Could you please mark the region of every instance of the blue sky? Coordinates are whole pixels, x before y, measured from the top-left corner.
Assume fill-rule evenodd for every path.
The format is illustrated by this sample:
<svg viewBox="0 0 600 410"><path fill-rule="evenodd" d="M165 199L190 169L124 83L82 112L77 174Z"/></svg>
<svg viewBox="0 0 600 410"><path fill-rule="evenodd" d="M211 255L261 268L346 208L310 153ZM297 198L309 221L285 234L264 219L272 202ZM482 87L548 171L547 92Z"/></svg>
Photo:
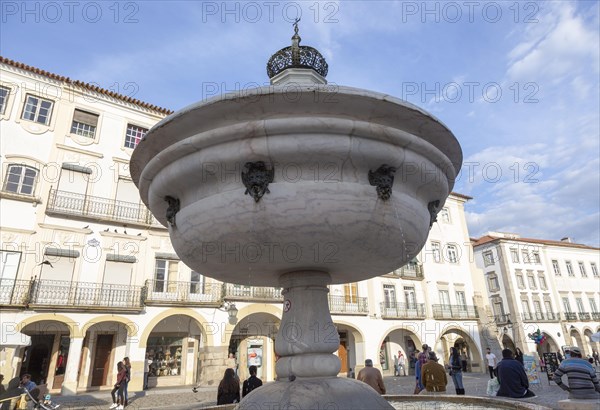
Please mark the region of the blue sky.
<svg viewBox="0 0 600 410"><path fill-rule="evenodd" d="M215 93L247 88L268 82L265 65L271 54L290 43L293 19L301 13L300 32L302 44L317 47L329 62L328 82L374 90L401 97L433 113L454 131L463 148L465 165L454 190L475 197L466 205L470 234L475 237L490 230L516 232L524 236L551 239L571 236L578 242L600 245L600 64L599 1L558 2L510 1L485 2L385 1L242 1L41 2L1 1L0 52L3 56L76 79L93 83L151 103L176 110Z"/></svg>

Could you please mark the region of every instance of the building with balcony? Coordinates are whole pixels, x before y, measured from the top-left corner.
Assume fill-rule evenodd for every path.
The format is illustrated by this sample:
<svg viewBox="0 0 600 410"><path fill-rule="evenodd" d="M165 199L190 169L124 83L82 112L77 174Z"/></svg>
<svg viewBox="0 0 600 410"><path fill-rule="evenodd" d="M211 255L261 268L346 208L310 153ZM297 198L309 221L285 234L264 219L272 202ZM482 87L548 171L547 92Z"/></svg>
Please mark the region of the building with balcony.
<svg viewBox="0 0 600 410"><path fill-rule="evenodd" d="M501 329L500 343L506 347L519 347L526 353L556 352L564 345L578 345L586 355L598 350L600 345L591 340L591 335L599 330L600 277L597 272L600 261L600 249L572 242L568 237L560 241L522 238L519 234L491 232L474 241L475 257L484 277L492 314L491 320ZM548 338L542 345L537 345L527 336L539 330Z"/></svg>
<svg viewBox="0 0 600 410"><path fill-rule="evenodd" d="M143 205L129 175L129 156L146 131L172 111L133 98L0 57L1 186L0 191L0 301L1 315L0 371L7 379L25 373L32 374L34 381L47 383L50 390L68 394L113 386L117 362L127 355L133 363L130 390L141 390L145 360L150 357L150 386L189 385L213 385L221 379L229 352L237 355L240 377L245 378L249 364L258 364L260 377L267 382L275 377L274 339L279 327L283 300L280 288L244 286L217 282L185 266L174 252L167 231ZM453 344L468 352L470 369L481 371L483 342L478 321L483 299L470 256L472 251L464 215L465 195L451 194L433 225L429 243L408 265L386 275L362 282L330 286L329 302L334 324L317 325L313 331L340 336L339 355L344 376L362 365L367 357L375 360L387 375L392 373L394 357L401 350L408 358L426 342L445 358Z"/></svg>

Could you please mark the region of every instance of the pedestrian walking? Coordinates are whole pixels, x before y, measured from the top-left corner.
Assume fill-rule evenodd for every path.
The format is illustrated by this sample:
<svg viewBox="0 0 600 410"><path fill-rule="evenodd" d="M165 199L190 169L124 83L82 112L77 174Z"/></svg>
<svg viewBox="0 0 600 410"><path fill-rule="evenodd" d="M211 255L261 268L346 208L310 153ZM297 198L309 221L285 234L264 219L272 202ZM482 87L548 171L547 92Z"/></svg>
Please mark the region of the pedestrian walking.
<svg viewBox="0 0 600 410"><path fill-rule="evenodd" d="M497 364L497 358L494 353L491 353L491 349L487 348L486 350L487 352L485 357L487 362L488 370L489 370L490 378L493 379L495 375L495 368Z"/></svg>
<svg viewBox="0 0 600 410"><path fill-rule="evenodd" d="M400 370L402 370L402 376L406 376L407 375L406 370L406 361L405 357L401 351L398 351L398 376L400 376Z"/></svg>
<svg viewBox="0 0 600 410"><path fill-rule="evenodd" d="M125 368L124 363L120 361L117 364L117 377L116 382L111 392L111 395L113 403L108 409L115 409L120 410L124 409L125 398L123 393L125 384L126 374L127 372Z"/></svg>
<svg viewBox="0 0 600 410"><path fill-rule="evenodd" d="M385 385L383 381L382 375L379 369L373 367L373 363L371 359L365 359L365 367L358 372L357 380L361 381L369 385L376 391L381 394L386 394L386 390Z"/></svg>
<svg viewBox="0 0 600 410"><path fill-rule="evenodd" d="M124 402L123 406L126 407L128 406L128 384L131 378L131 363L129 357L124 357L123 362L123 364L126 370L126 377L124 383L123 394L124 398Z"/></svg>
<svg viewBox="0 0 600 410"><path fill-rule="evenodd" d="M449 375L451 376L455 389L457 395L464 395L465 393L463 382L463 375L462 371L463 367L458 351L455 347L451 347L448 367L449 369Z"/></svg>
<svg viewBox="0 0 600 410"><path fill-rule="evenodd" d="M223 379L220 382L218 388L217 401L217 405L226 404L238 403L240 400L240 391L239 380L235 374L234 368L226 368Z"/></svg>
<svg viewBox="0 0 600 410"><path fill-rule="evenodd" d="M249 367L250 377L243 382L242 393L242 398L255 389L262 386L262 380L257 377L257 366L253 365Z"/></svg>

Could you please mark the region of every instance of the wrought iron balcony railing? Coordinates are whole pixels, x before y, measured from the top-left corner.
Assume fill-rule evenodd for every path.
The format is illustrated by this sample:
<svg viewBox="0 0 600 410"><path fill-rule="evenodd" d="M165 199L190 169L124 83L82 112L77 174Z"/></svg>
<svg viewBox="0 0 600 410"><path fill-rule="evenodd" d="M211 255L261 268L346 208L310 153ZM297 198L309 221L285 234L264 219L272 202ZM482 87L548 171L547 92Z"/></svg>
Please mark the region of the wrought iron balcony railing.
<svg viewBox="0 0 600 410"><path fill-rule="evenodd" d="M231 284L224 284L224 298L235 300L263 300L280 302L284 299L281 294L282 289L274 287L256 287Z"/></svg>
<svg viewBox="0 0 600 410"><path fill-rule="evenodd" d="M147 291L145 304L150 305L174 305L183 304L188 305L195 304L199 305L206 304L220 304L222 300L223 284L219 283L207 283L193 282L173 281L147 280L146 285Z"/></svg>
<svg viewBox="0 0 600 410"><path fill-rule="evenodd" d="M600 312L593 312L591 313L592 319L593 320L595 320L600 321Z"/></svg>
<svg viewBox="0 0 600 410"><path fill-rule="evenodd" d="M100 197L90 196L88 195L51 189L46 210L48 214L68 215L80 218L101 221L107 221L146 226L154 225L158 227L160 225L149 210L142 203L133 203Z"/></svg>
<svg viewBox="0 0 600 410"><path fill-rule="evenodd" d="M409 263L403 267L395 270L390 273L391 275L400 277L405 279L422 280L424 277L423 264Z"/></svg>
<svg viewBox="0 0 600 410"><path fill-rule="evenodd" d="M578 315L580 321L587 321L591 320L591 316L589 312L579 312Z"/></svg>
<svg viewBox="0 0 600 410"><path fill-rule="evenodd" d="M329 306L331 314L368 314L368 303L366 297L352 297L333 295L328 295Z"/></svg>
<svg viewBox="0 0 600 410"><path fill-rule="evenodd" d="M25 307L28 301L31 284L32 282L28 280L20 280L0 278L0 305L4 306Z"/></svg>
<svg viewBox="0 0 600 410"><path fill-rule="evenodd" d="M410 304L391 302L380 302L380 309L382 318L395 319L425 319L426 315L426 311L425 304Z"/></svg>
<svg viewBox="0 0 600 410"><path fill-rule="evenodd" d="M503 325L511 323L511 315L509 314L504 314L500 315L494 315L494 322L498 325Z"/></svg>
<svg viewBox="0 0 600 410"><path fill-rule="evenodd" d="M64 281L48 280L42 279L33 281L30 295L29 304L34 307L47 307L55 309L63 309L100 308L104 309L113 308L142 311L143 305L143 287L139 286Z"/></svg>
<svg viewBox="0 0 600 410"><path fill-rule="evenodd" d="M576 321L577 319L577 314L573 312L563 312L564 320L571 321Z"/></svg>
<svg viewBox="0 0 600 410"><path fill-rule="evenodd" d="M449 305L435 304L432 305L433 311L433 315L435 319L475 319L480 318L476 307L471 305Z"/></svg>

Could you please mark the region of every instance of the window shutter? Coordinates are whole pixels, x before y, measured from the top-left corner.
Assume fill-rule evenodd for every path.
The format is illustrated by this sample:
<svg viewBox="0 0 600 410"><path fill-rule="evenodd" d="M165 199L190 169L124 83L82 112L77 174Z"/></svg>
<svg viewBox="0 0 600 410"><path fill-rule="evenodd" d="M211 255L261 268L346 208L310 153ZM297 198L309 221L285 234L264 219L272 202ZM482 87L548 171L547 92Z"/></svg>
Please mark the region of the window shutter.
<svg viewBox="0 0 600 410"><path fill-rule="evenodd" d="M74 121L94 126L96 127L97 125L99 116L97 114L93 114L88 112L77 109L76 108L74 112L73 121Z"/></svg>

